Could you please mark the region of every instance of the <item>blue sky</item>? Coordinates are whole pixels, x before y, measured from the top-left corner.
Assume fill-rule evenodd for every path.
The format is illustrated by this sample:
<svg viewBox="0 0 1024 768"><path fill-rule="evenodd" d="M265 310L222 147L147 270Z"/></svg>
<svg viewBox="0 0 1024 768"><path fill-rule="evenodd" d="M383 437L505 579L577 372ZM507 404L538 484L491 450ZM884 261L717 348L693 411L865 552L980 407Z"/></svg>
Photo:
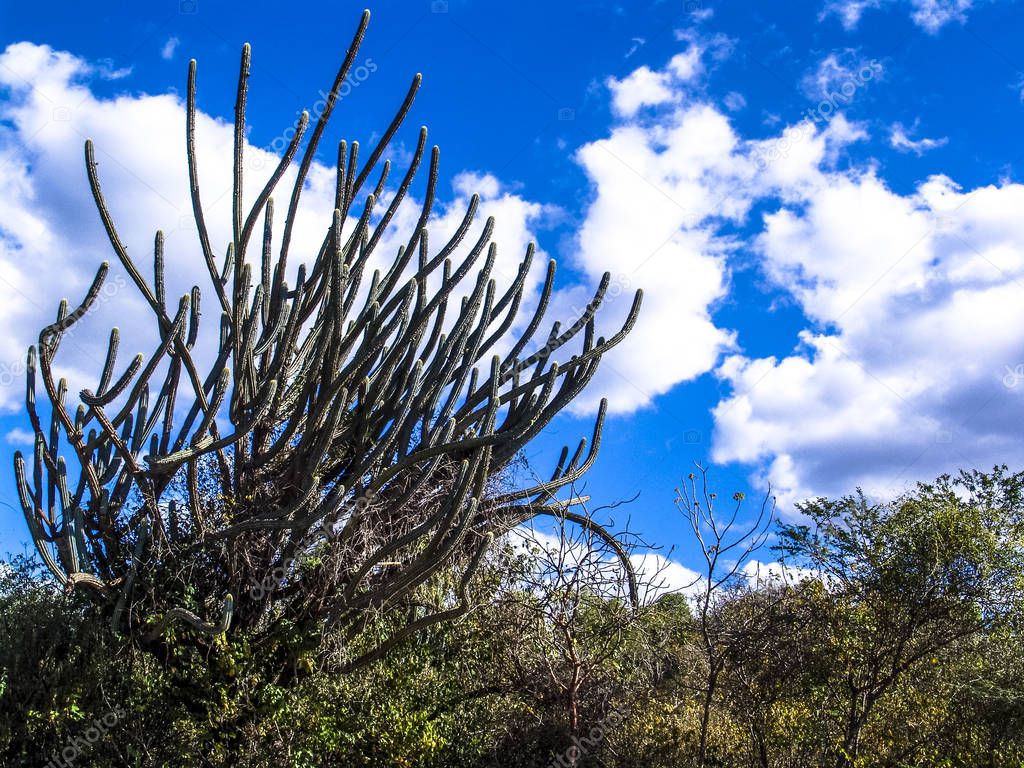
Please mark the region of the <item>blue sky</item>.
<svg viewBox="0 0 1024 768"><path fill-rule="evenodd" d="M570 314L606 268L624 297L642 286L648 302L633 339L612 353L575 414L561 416L529 452L541 473L562 443L588 433L595 398L608 394L613 413L586 490L600 504L640 495L628 508L634 528L690 557L683 522L673 509L673 489L696 461L711 462L717 490L762 496L771 481L787 515L798 498L864 488L880 497L957 467L1023 464L1016 427L1024 413L1024 187L1020 187L1024 14L1008 0L816 0L808 2L479 2L375 2L361 66L332 121L332 137L368 141L384 127L413 73L423 72L425 83L401 141L412 145L420 123L441 148L445 212L478 188L502 223L509 260L529 238L560 263L556 307ZM83 136L96 137L110 200L140 245L157 229L182 230L174 243L192 270L200 258L179 221L174 173L182 173L180 106L188 58L199 61L199 104L213 136L231 116L241 43L253 44L248 142L272 153L285 129L328 88L363 6L346 2L289 7L253 1L240 12L221 2L149 3L0 4L0 277L7 286L0 319L9 330L0 347L0 500L16 506L10 457L27 428L20 409L23 351L64 293L77 297L106 251L98 219L90 206L81 158ZM0 508L0 549L21 549L24 521L7 506ZM132 300L118 294L95 320L101 338L109 320L132 327ZM72 380L98 352L84 338L68 363ZM629 298L617 298L606 309L608 328L622 318Z"/></svg>

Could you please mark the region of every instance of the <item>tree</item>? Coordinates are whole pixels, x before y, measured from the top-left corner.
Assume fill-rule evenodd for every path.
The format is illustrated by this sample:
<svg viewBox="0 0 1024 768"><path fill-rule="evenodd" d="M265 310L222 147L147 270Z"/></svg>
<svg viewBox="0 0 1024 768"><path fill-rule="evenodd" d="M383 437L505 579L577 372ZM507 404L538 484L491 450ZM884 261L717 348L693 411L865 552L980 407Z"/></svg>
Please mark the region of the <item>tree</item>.
<svg viewBox="0 0 1024 768"><path fill-rule="evenodd" d="M707 468L698 465L698 473L690 473L687 481L677 491L676 505L688 521L701 551L703 562L695 604L696 623L701 659L701 672L697 674L701 705L701 716L698 740L696 764L701 768L708 763L708 738L712 710L721 676L731 654L754 634L757 624L756 615L747 616L743 622L723 622L722 606L747 586L743 568L750 558L766 541L774 515L774 501L769 492L753 520L744 522L738 520L744 498L742 492L733 495L734 507L722 517L715 510L716 494L709 489Z"/></svg>
<svg viewBox="0 0 1024 768"><path fill-rule="evenodd" d="M798 506L812 524L782 525L778 546L784 558L813 570L831 596L818 620L819 639L837 677L832 692L841 714L834 760L840 766L855 765L863 750L863 734L877 706L909 673L951 646L995 627L1019 609L1024 571L1024 552L1021 545L1024 475L1008 475L1003 467L988 476L974 471L954 478L944 476L889 503L873 504L861 493L835 500L820 498Z"/></svg>
<svg viewBox="0 0 1024 768"><path fill-rule="evenodd" d="M974 764L992 766L1024 763L1024 643L1018 614L1009 626L1002 626L949 653L941 666L935 665L934 674L953 679L954 691L944 699L946 728L936 741L948 752L968 752L974 746Z"/></svg>
<svg viewBox="0 0 1024 768"><path fill-rule="evenodd" d="M369 21L365 12L301 157L283 221L280 249L271 248L276 220L272 194L298 153L310 121L303 112L292 141L248 210L243 206L243 174L250 49L242 51L234 118L232 238L218 267L204 217L195 147L196 63L189 63L185 128L193 210L220 328L215 361L204 370L194 349L200 333L200 287L174 302L166 293L162 233L156 234L151 285L123 244L100 188L92 141L85 142L86 168L97 207L115 254L155 317L160 342L147 361L140 355L120 369L116 327L97 386L81 390L77 407L69 403L68 384L53 372L62 337L90 311L109 270L104 262L78 308L61 303L55 322L44 328L28 355L27 409L36 442L31 472L20 452L14 457L18 491L37 550L54 578L68 590L81 590L106 613L112 627L161 654L172 636L201 646L220 633L244 634L271 648L280 632L300 631L315 639L325 627L353 641L381 614L392 611L409 617L392 634L340 663L347 670L369 662L419 630L466 611L466 585L492 541L531 517L564 513L568 502L552 502L554 492L580 478L595 460L606 407L601 405L590 446L564 452L548 482L504 491L496 483L509 463L593 378L602 356L630 331L640 306L639 291L622 329L610 338L596 337L594 317L610 281L607 274L583 316L566 328L554 322L539 352L525 354L544 319L555 276L550 262L536 311L514 334L534 250L530 246L511 285L501 291L492 277L497 251L490 219L461 261L452 263L479 206L475 195L456 234L437 251L429 248L428 231L439 171L439 150L433 147L419 219L391 261L367 278L368 265L408 193L426 152L426 128L422 129L408 169L394 189L387 187L392 162L381 157L403 122L421 83L417 74L391 123L363 162L358 142L339 142L334 214L317 253L304 254L293 285L288 284L290 245L304 184ZM426 607L414 598L415 590L452 565L463 572L440 605ZM554 355L579 337L576 353L557 363ZM37 405L37 378L45 390L49 415ZM262 221L262 243L252 243ZM294 668L295 654L281 662Z"/></svg>
<svg viewBox="0 0 1024 768"><path fill-rule="evenodd" d="M542 766L556 756L564 766L588 765L598 751L606 752L608 731L626 718L626 695L652 679L651 666L657 662L657 631L649 619L652 607L649 599L661 584L659 572L636 574L626 566L643 544L629 533L607 540L590 512L558 518L552 532L524 526L517 531L523 547L507 552L517 564L499 569L510 576L501 585L490 609L478 619L492 649L483 676L488 684L481 690L511 694L533 713L530 724L508 734L510 742L531 744L533 756Z"/></svg>
<svg viewBox="0 0 1024 768"><path fill-rule="evenodd" d="M720 623L741 628L742 642L732 643L720 685L724 707L746 743L743 763L764 768L781 765L797 767L820 765L825 730L821 728L823 691L828 686L831 660L818 638L819 617L824 614L830 597L817 580L780 577L765 580L752 589L736 592L719 607Z"/></svg>

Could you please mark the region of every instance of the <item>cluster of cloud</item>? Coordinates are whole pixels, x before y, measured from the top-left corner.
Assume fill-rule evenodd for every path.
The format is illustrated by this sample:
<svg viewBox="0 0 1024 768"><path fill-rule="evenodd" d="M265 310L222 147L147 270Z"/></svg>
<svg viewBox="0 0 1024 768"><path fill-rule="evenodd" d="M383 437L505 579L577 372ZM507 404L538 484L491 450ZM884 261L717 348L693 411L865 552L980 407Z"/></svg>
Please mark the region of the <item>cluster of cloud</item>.
<svg viewBox="0 0 1024 768"><path fill-rule="evenodd" d="M852 30L857 27L866 10L878 9L886 5L909 5L910 17L915 24L933 34L949 23L956 22L962 24L966 22L968 12L974 4L973 0L829 0L821 14L823 18L831 16L837 17L845 29Z"/></svg>
<svg viewBox="0 0 1024 768"><path fill-rule="evenodd" d="M900 490L908 481L964 466L986 466L1022 458L1012 426L1024 412L1024 402L1015 375L1024 339L1017 323L1024 317L1020 293L1024 287L1024 230L1014 212L1024 199L1024 186L1009 184L963 192L947 177L932 177L907 196L896 194L871 172L827 175L800 200L769 215L755 245L769 277L796 300L810 322L796 351L780 359L730 356L717 373L732 386L732 395L716 406L716 461L764 462L763 476L790 498L847 491L858 484L878 496Z"/></svg>
<svg viewBox="0 0 1024 768"><path fill-rule="evenodd" d="M702 94L701 80L730 42L681 34L682 50L660 69L644 66L607 83L614 121L607 136L580 146L575 157L593 186L576 235L572 265L578 278L559 291L552 305L557 316L578 312L605 270L612 272L614 286L598 330L612 333L628 309L633 288L646 290L644 313L628 340L608 357L597 381L575 405L578 413L591 412L604 394L617 414L636 411L683 382L712 373L728 391L714 406L713 460L749 464L759 483L773 485L783 502L862 487L882 494L948 469L1024 459L1011 428L1024 412L1024 229L1017 214L1024 199L1024 187L1007 182L965 191L947 176L932 176L907 194L894 191L870 164L840 163L847 147L868 138L867 127L844 117L839 108L871 80L885 78L878 63L854 61L845 51L827 57L803 82L810 96L840 92L845 100L765 136L743 137L729 116L744 105L742 93L731 93L719 104ZM156 227L165 229L172 296L205 281L192 218L184 159L184 107L177 95L96 96L90 79L122 76L119 72L43 46L20 43L0 54L0 196L0 280L11 300L0 303L0 320L9 331L0 341L0 406L10 409L20 396L20 381L5 381L4 372L16 369L37 329L51 319L59 288L78 298L109 249L85 182L80 146L85 135L95 138L105 191L130 252L147 253ZM562 212L513 193L492 175L461 174L431 224L432 243L457 227L471 191L483 194L483 214L497 217L498 277L512 277L528 241ZM775 356L750 357L737 331L716 321L716 309L728 299L736 255L753 259L776 296L799 307L807 321L801 333ZM214 243L229 242L232 127L201 113L198 122L200 174ZM316 252L332 207L333 171L315 163L306 185L293 249L297 262ZM98 309L96 323L121 325L127 350L145 349L146 311L130 290ZM68 339L67 374L90 383L105 351L101 334ZM919 154L943 145L944 139L913 139L897 124L890 133L891 148ZM247 178L265 179L276 157L249 145ZM915 2L915 12L936 18L966 4ZM541 252L529 281L525 311L535 302L545 258ZM413 200L397 216L393 232L407 232L418 208ZM382 260L397 251L398 239L381 245ZM256 196L257 183L246 183L246 199Z"/></svg>
<svg viewBox="0 0 1024 768"><path fill-rule="evenodd" d="M599 263L627 274L654 295L633 339L612 356L600 386L620 409L639 408L678 383L712 371L729 391L714 408L713 460L753 465L757 483L775 488L785 509L806 496L845 493L858 486L881 497L945 471L1024 460L1012 427L1024 413L1024 229L1016 212L1024 199L1024 186L1007 182L964 191L948 176L934 175L905 195L894 191L869 163L837 163L849 145L869 139L867 126L847 120L840 111L813 114L767 138L738 137L724 108L699 95L691 80L678 77L674 59L663 70L645 68L635 82L660 84L643 98L624 103L618 91L642 70L609 83L618 120L608 137L584 146L577 156L593 182L595 197L580 231L580 261L584 271ZM727 295L736 251L751 255L779 297L800 307L807 325L780 356L751 358L742 352L743 339L715 322L715 308ZM880 64L855 62L848 51L828 55L803 81L809 98L841 91L849 101L869 79L885 80ZM889 135L892 149L919 154L945 145L946 139L913 139L897 124ZM726 234L736 223L752 227L756 235L742 242ZM870 69L852 88L843 85ZM760 221L750 218L756 204Z"/></svg>

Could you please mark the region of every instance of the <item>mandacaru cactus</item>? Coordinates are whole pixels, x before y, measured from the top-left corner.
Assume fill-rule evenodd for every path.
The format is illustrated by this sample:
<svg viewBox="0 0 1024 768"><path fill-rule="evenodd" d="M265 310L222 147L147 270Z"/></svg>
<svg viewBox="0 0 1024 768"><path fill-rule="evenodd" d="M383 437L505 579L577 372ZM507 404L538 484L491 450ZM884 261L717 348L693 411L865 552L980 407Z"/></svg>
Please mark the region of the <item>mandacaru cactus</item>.
<svg viewBox="0 0 1024 768"><path fill-rule="evenodd" d="M495 482L521 449L585 388L605 352L621 341L635 322L641 298L638 291L623 328L610 338L596 337L594 316L610 281L606 274L585 314L566 329L554 322L539 353L526 354L541 327L553 286L555 264L549 263L536 311L514 335L534 250L529 248L509 286L499 289L492 275L496 257L492 219L462 248L480 202L475 195L455 235L435 250L427 238L440 164L437 146L430 151L427 185L417 222L387 268L364 274L426 155L427 129L422 129L408 169L392 194L384 195L392 164L381 157L409 111L421 82L417 74L393 120L363 163L358 143L339 142L334 212L317 253L305 254L293 286L286 281L293 229L306 178L370 19L365 12L299 162L278 248L272 248L275 210L272 194L304 142L310 117L304 112L289 145L249 210L243 208L243 155L250 49L243 47L234 118L232 235L223 264L218 267L204 218L195 149L196 63L189 63L185 131L194 217L220 320L218 352L209 369L199 370L200 287L168 305L161 232L156 235L151 286L124 247L102 194L91 141L85 143L85 161L93 196L114 252L156 318L160 342L148 361L139 354L121 371L116 327L95 389L83 389L72 412L65 379L54 379L54 361L64 335L95 303L109 268L104 262L80 306L70 311L66 300L28 354L27 411L36 438L32 473L20 453L15 456L17 487L31 533L45 565L66 588L82 590L106 611L115 630L153 644L174 624L200 641L204 633L267 632L279 621L343 630L340 636L356 638L374 617L393 609L406 618L396 631L349 661L354 667L422 628L459 615L468 605L467 584L492 541L537 515L561 515L611 537L555 493L580 479L595 460L606 408L602 402L591 440L563 452L549 481L519 489ZM425 608L415 591L443 569L457 574L441 604ZM37 378L49 401L49 415L37 408ZM573 338L575 353L552 359ZM251 242L262 224L262 243Z"/></svg>

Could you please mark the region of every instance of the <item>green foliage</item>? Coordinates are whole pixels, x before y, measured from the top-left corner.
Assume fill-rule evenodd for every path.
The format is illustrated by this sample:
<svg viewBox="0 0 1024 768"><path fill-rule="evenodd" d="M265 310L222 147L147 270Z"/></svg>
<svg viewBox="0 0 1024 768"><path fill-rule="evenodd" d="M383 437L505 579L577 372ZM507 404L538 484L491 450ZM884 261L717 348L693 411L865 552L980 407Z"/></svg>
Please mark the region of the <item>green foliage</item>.
<svg viewBox="0 0 1024 768"><path fill-rule="evenodd" d="M112 713L116 721L78 753L72 764L95 766L222 766L316 768L323 766L401 766L409 768L545 767L552 764L622 768L696 765L702 716L701 633L687 598L666 594L635 614L597 590L572 587L573 582L528 582L540 555L508 550L484 564L474 582L480 607L455 622L426 627L356 674L332 675L314 663L314 648L357 654L417 615L381 613L354 642L283 620L258 637L237 633L215 637L201 657L182 626L168 633L169 651L161 660L115 641L104 617L77 597L54 590L34 561L19 556L0 567L0 765L41 766ZM806 525L781 525L777 545L796 576L722 594L712 619L732 639L712 704L705 765L801 768L826 765L972 768L981 765L1003 768L1024 765L1024 615L1021 610L1023 497L1021 476L1000 471L940 479L888 504L871 505L861 495L806 504ZM423 585L417 594L427 612L452 599L455 571ZM569 697L565 681L579 683Z"/></svg>

